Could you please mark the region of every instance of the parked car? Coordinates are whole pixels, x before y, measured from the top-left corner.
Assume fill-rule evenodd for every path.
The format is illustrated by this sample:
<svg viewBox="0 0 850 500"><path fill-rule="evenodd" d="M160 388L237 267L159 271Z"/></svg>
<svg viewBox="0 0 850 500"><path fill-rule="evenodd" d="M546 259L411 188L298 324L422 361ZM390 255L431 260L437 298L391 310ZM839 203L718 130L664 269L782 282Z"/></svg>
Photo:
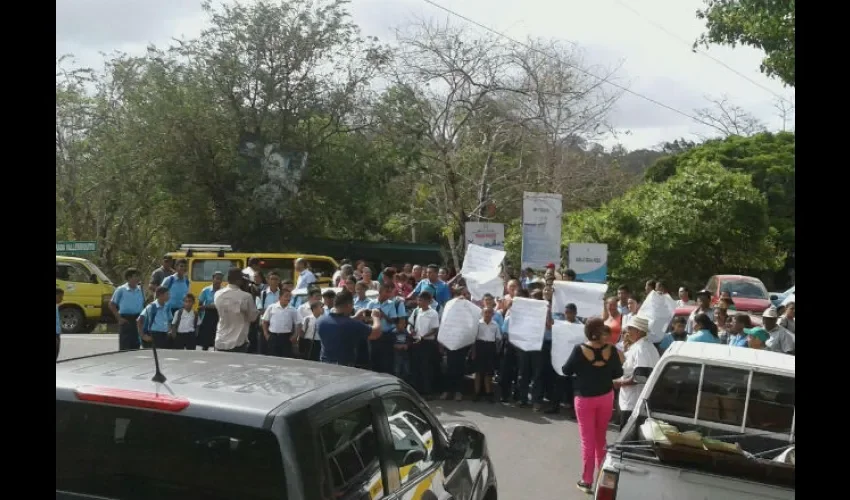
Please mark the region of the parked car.
<svg viewBox="0 0 850 500"><path fill-rule="evenodd" d="M108 277L92 262L83 258L60 255L56 255L56 286L64 291L63 301L59 306L60 323L63 333L90 333L99 322L114 322L114 316L109 312L108 304L116 287Z"/></svg>
<svg viewBox="0 0 850 500"><path fill-rule="evenodd" d="M712 294L711 303L716 304L719 300L721 292L725 291L729 292L737 310L760 315L771 306L769 294L762 281L754 277L738 275L715 275L710 278L705 288Z"/></svg>
<svg viewBox="0 0 850 500"><path fill-rule="evenodd" d="M595 500L629 500L665 498L680 500L795 500L795 458L787 459L795 450L795 357L779 353L704 343L676 342L669 348L649 375L631 416L621 432L617 443L609 447L598 477L595 493Z"/></svg>
<svg viewBox="0 0 850 500"><path fill-rule="evenodd" d="M219 352L173 351L159 357L165 382L153 382L151 375L156 373L152 350L110 353L56 362L56 499L85 498L134 500L163 499L321 500L330 498L367 499L497 500L497 483L484 434L470 422L441 423L417 393L396 377L346 367L299 360Z"/></svg>
<svg viewBox="0 0 850 500"><path fill-rule="evenodd" d="M784 305L783 303L788 296L795 295L795 286L793 286L786 291L779 293L770 293L769 297L772 305L778 308Z"/></svg>

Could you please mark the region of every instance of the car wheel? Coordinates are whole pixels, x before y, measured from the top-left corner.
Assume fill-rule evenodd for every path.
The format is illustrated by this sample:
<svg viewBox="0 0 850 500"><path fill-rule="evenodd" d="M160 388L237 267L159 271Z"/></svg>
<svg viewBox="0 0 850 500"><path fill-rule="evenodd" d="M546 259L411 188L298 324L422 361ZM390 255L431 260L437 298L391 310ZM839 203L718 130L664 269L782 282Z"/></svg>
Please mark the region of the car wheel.
<svg viewBox="0 0 850 500"><path fill-rule="evenodd" d="M84 327L85 323L85 319L82 311L74 307L66 307L59 310L61 328L63 333L79 333Z"/></svg>

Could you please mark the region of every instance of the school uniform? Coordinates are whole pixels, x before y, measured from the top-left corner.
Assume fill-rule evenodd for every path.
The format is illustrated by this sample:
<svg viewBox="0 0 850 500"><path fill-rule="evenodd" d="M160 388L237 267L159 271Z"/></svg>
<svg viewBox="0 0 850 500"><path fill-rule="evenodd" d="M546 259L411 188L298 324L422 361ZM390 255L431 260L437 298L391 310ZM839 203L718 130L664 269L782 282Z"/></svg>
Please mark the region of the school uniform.
<svg viewBox="0 0 850 500"><path fill-rule="evenodd" d="M144 308L145 295L140 285L132 288L126 283L116 288L112 296L111 302L118 310L119 317L127 321L119 326L119 351L139 349L140 345L140 338L136 322L140 314Z"/></svg>
<svg viewBox="0 0 850 500"><path fill-rule="evenodd" d="M306 360L319 361L321 352L321 341L316 332L316 326L317 322L321 316L318 318L312 315L301 320L301 326L303 333L299 341L299 350L301 354Z"/></svg>
<svg viewBox="0 0 850 500"><path fill-rule="evenodd" d="M370 365L370 360L369 341L366 339L359 339L357 343L355 357L355 366L362 368L368 368ZM360 309L368 309L372 304L373 300L366 297L360 299L358 295L354 295L354 311L355 315Z"/></svg>
<svg viewBox="0 0 850 500"><path fill-rule="evenodd" d="M175 273L163 280L162 285L169 290L169 299L167 306L171 315L183 307L183 300L189 291L190 285L190 280L185 274L181 280Z"/></svg>
<svg viewBox="0 0 850 500"><path fill-rule="evenodd" d="M478 331L475 343L475 357L474 362L475 372L484 376L491 376L495 373L496 351L496 346L497 340L501 335L500 328L498 324L495 320L491 319L490 323L486 323L482 318L478 325Z"/></svg>
<svg viewBox="0 0 850 500"><path fill-rule="evenodd" d="M279 302L280 288L274 292L266 286L255 299L260 318L261 318L267 308ZM256 351L260 354L267 354L268 348L266 340L264 335L260 334L262 330L258 321L257 330L258 332L256 340Z"/></svg>
<svg viewBox="0 0 850 500"><path fill-rule="evenodd" d="M500 390L500 399L503 403L508 402L511 397L515 400L519 400L517 391L518 387L517 381L518 375L518 349L508 341L508 330L510 322L510 314L505 319L501 328L502 338L502 348L499 372L499 378L498 383Z"/></svg>
<svg viewBox="0 0 850 500"><path fill-rule="evenodd" d="M172 325L174 328L175 335L173 338L173 348L180 350L196 350L197 338L198 317L193 310L186 311L184 307L176 312L172 320Z"/></svg>
<svg viewBox="0 0 850 500"><path fill-rule="evenodd" d="M299 319L297 311L290 306L281 306L279 302L268 307L262 317L262 322L268 322L269 337L267 340L267 354L272 356L292 358L293 354L292 342L291 339L296 327L299 323Z"/></svg>
<svg viewBox="0 0 850 500"><path fill-rule="evenodd" d="M168 334L171 320L171 314L167 304L161 304L157 301L154 301L145 308L140 315L143 320L142 333L152 337L154 346L159 349L168 349L172 348L172 341Z"/></svg>
<svg viewBox="0 0 850 500"><path fill-rule="evenodd" d="M381 320L382 330L382 336L375 340L370 341L370 354L371 369L376 372L381 373L394 374L394 349L395 337L399 320L407 317L406 311L403 301L391 297L383 302L373 301L370 307L372 309L379 309L382 314Z"/></svg>
<svg viewBox="0 0 850 500"><path fill-rule="evenodd" d="M215 292L211 284L202 290L198 298L199 304L199 327L197 337L197 344L205 351L214 346L217 325L219 318L218 312L214 305L214 298Z"/></svg>
<svg viewBox="0 0 850 500"><path fill-rule="evenodd" d="M429 396L434 393L437 373L434 369L439 357L436 335L425 337L432 331L439 328L440 322L440 316L434 309L430 308L426 310L417 307L410 316L410 330L415 336L417 340L411 347L411 370L414 375L413 385L422 395Z"/></svg>

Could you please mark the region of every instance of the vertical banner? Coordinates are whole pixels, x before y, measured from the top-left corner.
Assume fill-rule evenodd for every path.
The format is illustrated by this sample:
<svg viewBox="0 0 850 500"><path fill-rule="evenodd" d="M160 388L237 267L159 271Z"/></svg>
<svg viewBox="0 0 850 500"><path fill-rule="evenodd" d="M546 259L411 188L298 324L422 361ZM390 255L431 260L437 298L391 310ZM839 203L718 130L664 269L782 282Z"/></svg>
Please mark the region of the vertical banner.
<svg viewBox="0 0 850 500"><path fill-rule="evenodd" d="M504 250L505 234L505 226L501 223L479 222L465 222L465 238L467 247L473 244L488 248L500 250Z"/></svg>
<svg viewBox="0 0 850 500"><path fill-rule="evenodd" d="M561 259L562 199L561 194L525 192L523 196L522 227L522 268L544 269L548 263L553 263L558 267Z"/></svg>
<svg viewBox="0 0 850 500"><path fill-rule="evenodd" d="M568 250L568 267L575 271L577 280L593 283L606 283L608 271L607 265L608 251L607 244L591 243L570 243Z"/></svg>

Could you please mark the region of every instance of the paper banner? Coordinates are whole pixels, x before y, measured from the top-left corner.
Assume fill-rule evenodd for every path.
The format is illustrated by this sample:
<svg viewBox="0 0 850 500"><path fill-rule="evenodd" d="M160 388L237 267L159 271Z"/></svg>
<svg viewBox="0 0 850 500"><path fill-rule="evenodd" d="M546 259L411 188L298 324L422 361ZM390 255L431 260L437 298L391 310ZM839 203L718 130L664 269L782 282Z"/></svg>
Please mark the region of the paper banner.
<svg viewBox="0 0 850 500"><path fill-rule="evenodd" d="M553 368L557 374L563 375L562 368L571 354L575 346L583 343L586 339L584 332L584 325L580 323L572 323L565 321L555 320L552 329L552 337L551 360Z"/></svg>
<svg viewBox="0 0 850 500"><path fill-rule="evenodd" d="M478 245L470 244L466 252L462 266L461 273L465 276L471 273L480 273L483 275L498 275L500 272L500 267L505 257L506 252L498 249L488 248Z"/></svg>
<svg viewBox="0 0 850 500"><path fill-rule="evenodd" d="M577 316L585 318L602 315L604 304L604 297L608 287L607 283L592 283L569 281L554 281L554 292L552 302L552 308L553 312L563 313L565 306L569 303L575 304L577 308Z"/></svg>
<svg viewBox="0 0 850 500"><path fill-rule="evenodd" d="M443 311L437 341L449 350L457 350L473 344L477 336L478 326L481 315L481 309L470 301L463 298L449 300Z"/></svg>
<svg viewBox="0 0 850 500"><path fill-rule="evenodd" d="M518 348L524 351L538 351L542 349L543 340L546 324L548 309L548 305L546 301L515 297L512 302L508 325L509 341Z"/></svg>
<svg viewBox="0 0 850 500"><path fill-rule="evenodd" d="M674 315L676 307L676 302L667 294L662 295L652 290L647 296L640 308L638 316L648 319L649 325L648 340L653 343L660 342L666 333L667 328ZM623 332L625 332L627 325L623 325Z"/></svg>

